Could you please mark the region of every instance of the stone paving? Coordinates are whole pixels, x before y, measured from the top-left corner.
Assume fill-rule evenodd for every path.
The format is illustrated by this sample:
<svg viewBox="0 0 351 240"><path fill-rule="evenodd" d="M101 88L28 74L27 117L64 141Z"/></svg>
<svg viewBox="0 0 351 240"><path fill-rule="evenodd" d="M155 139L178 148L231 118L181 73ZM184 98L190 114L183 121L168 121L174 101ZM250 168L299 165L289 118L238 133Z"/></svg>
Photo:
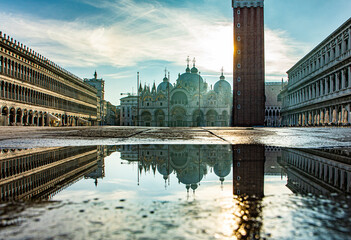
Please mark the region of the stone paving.
<svg viewBox="0 0 351 240"><path fill-rule="evenodd" d="M58 146L91 145L107 145L130 144L194 144L260 144L284 147L306 147L304 148L318 147L351 146L351 128L335 128L331 127L319 128L250 128L228 127L220 128L216 127L196 128L176 128L144 127L99 126L97 127L63 127L59 128L45 127L0 127L0 147L21 147Z"/></svg>

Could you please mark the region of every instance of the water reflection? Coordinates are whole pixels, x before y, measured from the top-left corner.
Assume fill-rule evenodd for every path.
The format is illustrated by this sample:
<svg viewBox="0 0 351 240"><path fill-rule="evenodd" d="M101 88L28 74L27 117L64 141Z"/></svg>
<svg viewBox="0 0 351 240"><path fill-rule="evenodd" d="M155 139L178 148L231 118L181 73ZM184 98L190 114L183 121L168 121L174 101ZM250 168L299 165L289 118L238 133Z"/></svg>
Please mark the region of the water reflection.
<svg viewBox="0 0 351 240"><path fill-rule="evenodd" d="M230 239L293 238L295 233L305 236L313 231L317 239L322 236L341 236L349 232L348 227L350 222L349 203L326 197L317 202L319 195L330 196L350 194L351 170L351 150L346 148L334 149L284 149L259 145L123 145L117 146L62 147L35 149L1 149L0 154L1 173L0 178L1 201L5 203L0 206L0 219L0 226L7 226L19 219L25 218L31 224L23 225L22 230L3 228L8 237L20 232L19 239L30 232L29 225L39 229L45 236L54 237L62 231L77 238L100 237L99 232L104 231L118 235L110 239L150 238L157 236L162 239L172 235L176 239L188 238L197 239ZM13 207L12 203L21 200L50 199L63 201L57 209L46 209L37 215L51 224L53 228L43 228L40 223L29 219L32 213L27 211L28 207ZM79 195L79 201L69 204L75 199L75 195ZM76 228L77 235L72 234L71 227ZM281 233L283 227L290 232ZM197 197L189 198L189 193ZM78 231L86 228L90 231ZM309 197L314 193L317 197ZM110 222L118 222L111 226ZM321 230L322 225L328 226ZM337 221L338 227L333 226ZM126 192L130 195L121 195ZM316 225L319 230L315 232ZM304 226L298 231L299 226ZM52 233L52 229L58 230Z"/></svg>
<svg viewBox="0 0 351 240"><path fill-rule="evenodd" d="M175 174L179 182L183 184L189 193L190 188L194 191L198 188L201 181L210 169L218 176L219 181L222 183L231 171L232 161L232 147L229 145L143 145L131 146L125 145L117 149L121 152L121 159L131 162L136 161L138 165L139 173L148 172L158 173L162 175L166 185L171 174Z"/></svg>
<svg viewBox="0 0 351 240"><path fill-rule="evenodd" d="M2 149L0 153L1 172L0 185L1 201L25 199L49 199L54 195L82 178L84 176L96 179L104 177L103 162L104 154L101 154L103 148L94 146L86 147L62 147L50 148L28 149Z"/></svg>
<svg viewBox="0 0 351 240"><path fill-rule="evenodd" d="M138 185L142 174L148 174L161 175L165 183L165 187L170 184L170 175L174 174L180 183L184 185L186 190L195 192L199 187L203 179L209 172L213 172L218 178L218 183L222 184L226 179L233 182L233 194L237 196L250 196L261 199L264 195L264 175L287 175L287 186L292 192L306 194L329 195L335 193L351 193L351 150L346 148L340 149L283 149L258 145L126 145L116 146L62 147L52 148L26 149L1 149L0 158L1 167L0 184L1 200L6 201L12 199L50 199L53 195L82 178L95 178L95 185L105 177L105 171L104 158L114 152L120 152L122 160L132 163L137 164ZM233 179L228 179L231 172Z"/></svg>
<svg viewBox="0 0 351 240"><path fill-rule="evenodd" d="M346 148L341 148L337 149L284 149L282 152L282 157L280 162L287 174L288 178L287 187L296 193L300 193L305 194L309 193L317 195L325 195L347 193L351 193L351 150Z"/></svg>

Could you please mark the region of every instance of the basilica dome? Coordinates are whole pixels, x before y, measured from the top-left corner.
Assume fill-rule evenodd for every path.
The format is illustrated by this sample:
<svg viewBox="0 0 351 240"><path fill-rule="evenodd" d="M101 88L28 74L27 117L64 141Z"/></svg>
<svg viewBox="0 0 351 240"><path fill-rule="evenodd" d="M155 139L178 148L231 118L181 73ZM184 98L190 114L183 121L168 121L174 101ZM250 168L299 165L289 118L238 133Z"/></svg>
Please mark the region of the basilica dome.
<svg viewBox="0 0 351 240"><path fill-rule="evenodd" d="M229 82L225 80L225 78L223 74L223 71L221 77L220 75L220 80L215 83L214 87L214 91L218 93L221 92L226 92L230 93L231 91L231 86Z"/></svg>
<svg viewBox="0 0 351 240"><path fill-rule="evenodd" d="M200 168L200 170L198 166L188 166L187 168L183 169L177 175L178 181L186 185L189 184L195 184L199 183L202 179L204 175L204 169Z"/></svg>
<svg viewBox="0 0 351 240"><path fill-rule="evenodd" d="M169 91L167 90L171 91L173 89L173 85L169 82L169 79L165 76L163 80L164 81L160 83L157 88L157 92L162 91Z"/></svg>
<svg viewBox="0 0 351 240"><path fill-rule="evenodd" d="M162 91L168 92L166 91L168 91L168 87L170 92L173 88L173 85L171 83L167 82L163 82L159 84L157 88L157 92Z"/></svg>
<svg viewBox="0 0 351 240"><path fill-rule="evenodd" d="M177 81L185 87L193 87L198 88L199 84L199 80L201 85L202 83L203 85L203 78L199 75L195 73L184 73L180 75Z"/></svg>

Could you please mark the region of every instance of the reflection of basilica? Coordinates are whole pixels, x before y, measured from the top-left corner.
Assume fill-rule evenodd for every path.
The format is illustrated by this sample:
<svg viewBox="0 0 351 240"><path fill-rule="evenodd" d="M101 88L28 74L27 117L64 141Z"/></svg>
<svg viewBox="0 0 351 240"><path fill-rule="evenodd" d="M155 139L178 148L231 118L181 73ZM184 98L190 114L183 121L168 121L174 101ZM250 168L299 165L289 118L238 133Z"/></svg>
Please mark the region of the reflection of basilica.
<svg viewBox="0 0 351 240"><path fill-rule="evenodd" d="M190 126L230 126L230 120L232 97L231 85L226 81L222 71L220 78L215 84L213 88L208 89L208 85L203 79L195 66L195 58L193 68L189 68L189 58L185 73L179 75L174 86L169 81L169 77L165 76L162 82L156 87L154 82L152 89L146 86L143 88L140 84L139 91L140 100L138 108L138 126L170 126L175 127Z"/></svg>
<svg viewBox="0 0 351 240"><path fill-rule="evenodd" d="M121 152L121 159L132 161L138 161L138 166L140 173L145 172L153 171L154 175L157 172L162 175L164 180L167 181L170 174L175 173L179 182L185 185L187 190L191 189L196 190L200 182L207 173L209 169L212 169L222 183L231 171L232 160L231 145L140 145L138 146L122 146L117 150Z"/></svg>
<svg viewBox="0 0 351 240"><path fill-rule="evenodd" d="M1 169L0 182L0 200L3 201L23 199L46 199L50 198L58 192L82 178L86 174L93 172L104 174L98 167L103 167L103 158L99 157L102 148L94 146L86 147L59 147L36 149L0 149L0 165ZM104 176L96 175L93 177L102 177Z"/></svg>
<svg viewBox="0 0 351 240"><path fill-rule="evenodd" d="M351 193L351 149L346 148L342 149L284 149L282 152L282 157L280 164L284 167L288 177L287 187L294 192L307 194L310 193L320 195L328 195L332 193Z"/></svg>

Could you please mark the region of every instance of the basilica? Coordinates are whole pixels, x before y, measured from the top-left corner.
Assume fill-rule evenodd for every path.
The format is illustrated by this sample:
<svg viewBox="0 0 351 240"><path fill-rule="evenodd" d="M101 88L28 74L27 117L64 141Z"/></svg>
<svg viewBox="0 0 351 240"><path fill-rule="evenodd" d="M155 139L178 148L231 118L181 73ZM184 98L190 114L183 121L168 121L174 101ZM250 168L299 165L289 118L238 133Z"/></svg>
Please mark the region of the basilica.
<svg viewBox="0 0 351 240"><path fill-rule="evenodd" d="M137 125L142 126L155 126L186 127L209 126L230 126L232 98L232 94L231 85L226 81L222 71L220 78L215 84L214 87L209 89L208 84L204 81L195 65L195 59L194 59L192 68L189 67L189 58L188 58L185 73L179 74L175 84L169 82L169 76L165 70L165 78L158 86L154 83L152 87L140 85L138 90L139 100L137 104Z"/></svg>

